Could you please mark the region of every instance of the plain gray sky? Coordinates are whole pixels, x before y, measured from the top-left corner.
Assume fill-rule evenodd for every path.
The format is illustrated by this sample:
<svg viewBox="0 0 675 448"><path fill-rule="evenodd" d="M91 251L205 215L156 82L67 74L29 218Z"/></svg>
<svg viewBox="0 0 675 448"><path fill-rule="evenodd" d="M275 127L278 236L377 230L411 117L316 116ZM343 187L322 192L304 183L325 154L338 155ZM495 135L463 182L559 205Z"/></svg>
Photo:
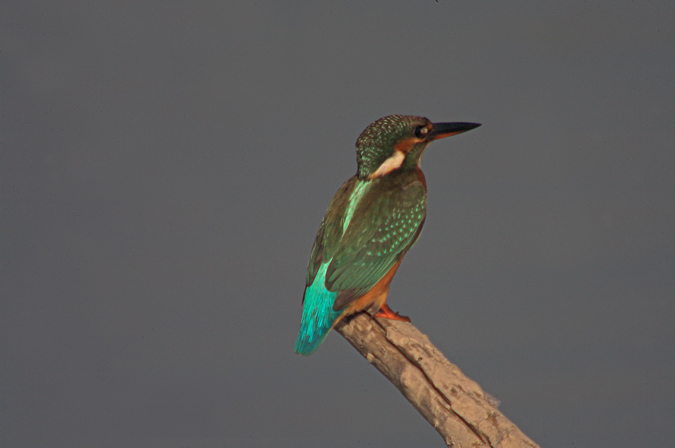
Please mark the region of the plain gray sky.
<svg viewBox="0 0 675 448"><path fill-rule="evenodd" d="M0 8L0 295L0 447L372 447L443 446L439 437L390 384L336 333L309 359L293 354L307 259L315 233L334 190L356 171L354 140L371 121L388 114L418 114L436 121L481 121L481 129L431 145L423 162L429 188L427 224L421 238L398 272L388 302L411 319L451 360L502 402L501 410L541 446L668 446L675 436L675 110L675 2L464 2L430 0L357 2L4 2Z"/></svg>

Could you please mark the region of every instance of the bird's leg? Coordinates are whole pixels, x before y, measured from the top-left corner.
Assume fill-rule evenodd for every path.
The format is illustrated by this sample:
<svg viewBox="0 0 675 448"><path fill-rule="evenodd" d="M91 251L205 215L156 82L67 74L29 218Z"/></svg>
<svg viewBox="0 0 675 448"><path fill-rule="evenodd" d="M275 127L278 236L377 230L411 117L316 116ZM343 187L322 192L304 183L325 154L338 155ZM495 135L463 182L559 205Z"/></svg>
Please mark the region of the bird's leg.
<svg viewBox="0 0 675 448"><path fill-rule="evenodd" d="M395 320L406 322L411 322L410 317L400 315L398 312L394 312L385 302L381 307L379 311L372 317L380 317Z"/></svg>

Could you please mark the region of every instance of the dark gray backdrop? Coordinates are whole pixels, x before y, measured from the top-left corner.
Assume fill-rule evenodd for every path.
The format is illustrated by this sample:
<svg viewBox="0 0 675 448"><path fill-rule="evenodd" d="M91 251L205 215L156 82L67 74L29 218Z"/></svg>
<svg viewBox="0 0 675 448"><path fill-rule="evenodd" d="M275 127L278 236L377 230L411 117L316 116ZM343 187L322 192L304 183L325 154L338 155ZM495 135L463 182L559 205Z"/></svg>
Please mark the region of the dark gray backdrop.
<svg viewBox="0 0 675 448"><path fill-rule="evenodd" d="M358 2L4 2L0 9L0 254L0 447L242 447L443 446L437 435L389 384L336 333L310 359L293 355L307 258L320 220L336 188L355 172L354 141L371 120L393 113L424 115L435 121L474 121L484 123L478 130L431 145L423 162L429 185L429 209L425 231L394 280L390 300L469 375L502 401L502 411L542 446L668 446L675 437L675 147L675 2L464 2L431 0Z"/></svg>

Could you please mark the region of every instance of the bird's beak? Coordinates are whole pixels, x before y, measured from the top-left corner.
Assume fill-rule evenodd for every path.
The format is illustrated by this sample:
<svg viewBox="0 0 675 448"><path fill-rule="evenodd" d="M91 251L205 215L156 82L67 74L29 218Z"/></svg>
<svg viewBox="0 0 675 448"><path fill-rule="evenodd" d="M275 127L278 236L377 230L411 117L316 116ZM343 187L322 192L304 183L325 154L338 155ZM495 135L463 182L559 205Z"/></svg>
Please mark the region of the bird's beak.
<svg viewBox="0 0 675 448"><path fill-rule="evenodd" d="M481 124L476 123L456 122L451 123L433 123L433 129L428 133L427 138L428 141L432 141L443 138L459 134L481 126Z"/></svg>

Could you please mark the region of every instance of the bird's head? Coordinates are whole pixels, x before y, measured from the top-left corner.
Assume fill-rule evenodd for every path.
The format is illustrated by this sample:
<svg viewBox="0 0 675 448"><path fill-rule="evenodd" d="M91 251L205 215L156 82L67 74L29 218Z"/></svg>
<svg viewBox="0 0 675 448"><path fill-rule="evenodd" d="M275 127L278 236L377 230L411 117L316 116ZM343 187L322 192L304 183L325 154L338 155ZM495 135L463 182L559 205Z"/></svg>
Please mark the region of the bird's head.
<svg viewBox="0 0 675 448"><path fill-rule="evenodd" d="M399 169L415 169L420 163L424 151L431 141L465 132L480 126L480 124L459 122L453 123L433 123L426 118L417 116L391 115L377 120L368 126L361 134L356 142L358 170L358 177L363 180L377 178Z"/></svg>

